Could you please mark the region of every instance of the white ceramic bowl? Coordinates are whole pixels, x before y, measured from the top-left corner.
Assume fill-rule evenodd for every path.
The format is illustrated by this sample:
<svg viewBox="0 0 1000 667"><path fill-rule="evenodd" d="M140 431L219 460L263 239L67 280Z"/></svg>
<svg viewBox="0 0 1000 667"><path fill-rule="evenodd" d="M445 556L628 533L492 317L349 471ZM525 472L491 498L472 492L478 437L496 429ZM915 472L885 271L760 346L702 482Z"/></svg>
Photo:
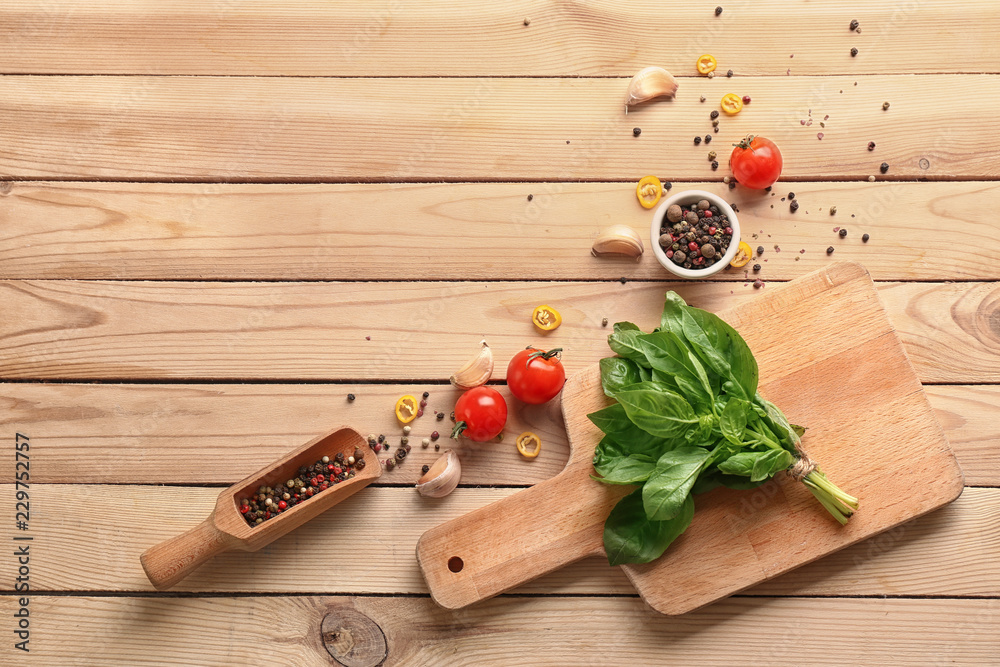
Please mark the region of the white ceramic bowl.
<svg viewBox="0 0 1000 667"><path fill-rule="evenodd" d="M733 209L726 201L717 195L702 190L686 190L673 195L662 201L654 213L650 231L650 240L653 253L661 265L673 274L685 278L696 279L709 277L728 267L731 260L735 257L741 237L739 222ZM659 242L660 232L668 207L674 204L684 207L695 203L705 198L713 205L717 206L720 212L726 215L733 230L732 240L727 251L718 262L705 269L687 269L674 263L671 259L667 258Z"/></svg>

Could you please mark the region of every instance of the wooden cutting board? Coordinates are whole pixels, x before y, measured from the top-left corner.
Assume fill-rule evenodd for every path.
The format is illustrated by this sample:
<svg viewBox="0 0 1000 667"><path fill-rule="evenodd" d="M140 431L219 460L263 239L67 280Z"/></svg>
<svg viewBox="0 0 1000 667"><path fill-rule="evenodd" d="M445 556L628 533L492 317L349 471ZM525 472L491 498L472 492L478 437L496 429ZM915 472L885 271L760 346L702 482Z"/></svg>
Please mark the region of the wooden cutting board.
<svg viewBox="0 0 1000 667"><path fill-rule="evenodd" d="M781 286L769 286L755 299L718 314L741 332L760 364L760 393L783 409L790 421L808 428L801 445L834 483L860 499L860 509L844 528L831 518L804 486L783 474L753 491L718 490L696 497L696 515L688 530L656 562L622 568L649 606L665 614L682 614L892 528L955 500L963 490L963 476L865 268L855 263L837 263ZM425 532L417 546L417 557L434 600L446 608L458 608L483 600L586 556L603 553L603 524L612 506L635 487L608 486L591 479L591 459L602 434L585 416L611 403L602 392L597 364L567 381L561 400L572 453L565 469L558 476Z"/></svg>

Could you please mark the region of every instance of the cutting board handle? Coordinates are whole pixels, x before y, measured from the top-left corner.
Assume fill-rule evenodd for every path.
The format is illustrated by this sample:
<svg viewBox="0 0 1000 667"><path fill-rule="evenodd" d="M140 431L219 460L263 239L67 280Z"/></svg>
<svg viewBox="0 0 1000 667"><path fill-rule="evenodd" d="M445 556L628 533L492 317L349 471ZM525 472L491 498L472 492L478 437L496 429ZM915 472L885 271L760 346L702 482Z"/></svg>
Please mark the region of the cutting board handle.
<svg viewBox="0 0 1000 667"><path fill-rule="evenodd" d="M149 580L157 590L166 590L175 585L204 563L208 559L231 548L232 544L228 535L218 530L214 525L214 512L209 518L183 534L160 543L146 550L140 557L141 564Z"/></svg>
<svg viewBox="0 0 1000 667"><path fill-rule="evenodd" d="M427 531L417 543L417 558L434 600L443 607L457 609L501 593L589 555L603 554L602 526L614 503L633 488L599 484L570 465L560 475Z"/></svg>

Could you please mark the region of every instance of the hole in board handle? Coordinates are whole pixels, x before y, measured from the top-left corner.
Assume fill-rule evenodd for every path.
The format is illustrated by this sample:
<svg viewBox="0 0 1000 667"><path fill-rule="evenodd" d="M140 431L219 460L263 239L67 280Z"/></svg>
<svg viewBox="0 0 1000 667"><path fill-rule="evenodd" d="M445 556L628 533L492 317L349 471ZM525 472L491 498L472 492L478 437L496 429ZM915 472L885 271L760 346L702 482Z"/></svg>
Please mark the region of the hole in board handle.
<svg viewBox="0 0 1000 667"><path fill-rule="evenodd" d="M448 568L451 572L456 573L461 572L464 567L464 562L460 557L454 556L448 560Z"/></svg>

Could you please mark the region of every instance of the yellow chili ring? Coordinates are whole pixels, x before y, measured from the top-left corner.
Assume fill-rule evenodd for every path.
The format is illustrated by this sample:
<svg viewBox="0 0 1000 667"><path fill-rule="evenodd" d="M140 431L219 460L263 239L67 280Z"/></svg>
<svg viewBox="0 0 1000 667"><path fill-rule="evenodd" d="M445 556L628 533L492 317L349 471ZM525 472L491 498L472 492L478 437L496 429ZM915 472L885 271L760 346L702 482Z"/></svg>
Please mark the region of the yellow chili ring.
<svg viewBox="0 0 1000 667"><path fill-rule="evenodd" d="M524 432L517 437L516 442L516 446L519 453L526 458L534 458L539 455L541 448L541 440L537 435L531 432Z"/></svg>
<svg viewBox="0 0 1000 667"><path fill-rule="evenodd" d="M647 209L653 208L659 201L662 195L662 182L655 176L646 176L639 181L636 190L636 194L639 201L642 206Z"/></svg>
<svg viewBox="0 0 1000 667"><path fill-rule="evenodd" d="M733 93L730 93L723 96L720 103L721 108L727 115L734 115L740 112L744 106L741 97Z"/></svg>
<svg viewBox="0 0 1000 667"><path fill-rule="evenodd" d="M717 60L711 54L704 54L699 56L696 63L699 74L705 75L715 70L717 66Z"/></svg>
<svg viewBox="0 0 1000 667"><path fill-rule="evenodd" d="M753 251L749 245L745 242L740 242L738 248L736 255L730 263L730 266L737 268L741 267L747 264L752 256Z"/></svg>
<svg viewBox="0 0 1000 667"><path fill-rule="evenodd" d="M401 423L406 424L413 421L416 417L419 409L419 405L417 399L411 395L404 395L398 399L395 405L394 411L397 418Z"/></svg>
<svg viewBox="0 0 1000 667"><path fill-rule="evenodd" d="M540 329L544 331L550 331L555 329L560 326L562 319L560 313L550 306L546 305L539 305L534 310L532 314L532 322Z"/></svg>

